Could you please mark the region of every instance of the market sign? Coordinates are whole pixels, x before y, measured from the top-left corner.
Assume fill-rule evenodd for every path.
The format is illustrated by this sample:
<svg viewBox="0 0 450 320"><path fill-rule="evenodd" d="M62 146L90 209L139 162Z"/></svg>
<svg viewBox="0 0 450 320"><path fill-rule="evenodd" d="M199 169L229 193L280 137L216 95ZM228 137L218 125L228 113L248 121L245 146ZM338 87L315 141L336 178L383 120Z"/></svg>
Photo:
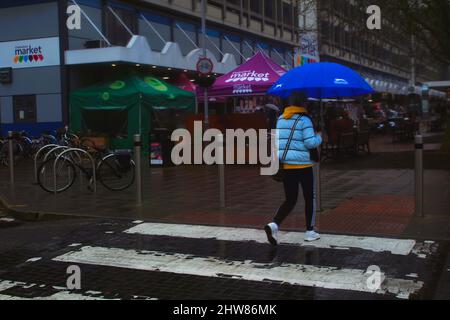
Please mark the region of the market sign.
<svg viewBox="0 0 450 320"><path fill-rule="evenodd" d="M18 41L4 42L0 42L0 68L8 67L17 69L21 68L42 67L60 65L60 56L59 37L53 37L51 38L44 38Z"/></svg>
<svg viewBox="0 0 450 320"><path fill-rule="evenodd" d="M225 80L226 83L237 82L244 82L242 81L251 82L268 82L270 79L270 73L261 73L254 70L248 70L244 71L238 71L232 72L232 73L227 80Z"/></svg>

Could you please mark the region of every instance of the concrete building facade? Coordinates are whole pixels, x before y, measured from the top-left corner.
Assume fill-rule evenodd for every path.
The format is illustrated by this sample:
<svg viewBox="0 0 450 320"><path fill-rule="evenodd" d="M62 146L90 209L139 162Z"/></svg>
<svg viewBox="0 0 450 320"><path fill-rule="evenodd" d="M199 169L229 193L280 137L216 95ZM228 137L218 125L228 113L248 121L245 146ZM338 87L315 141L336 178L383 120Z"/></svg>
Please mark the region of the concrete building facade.
<svg viewBox="0 0 450 320"><path fill-rule="evenodd" d="M3 136L9 130L24 130L36 136L45 130L54 130L68 122L68 97L71 90L113 77L116 73L114 67L119 67L127 72L142 70L159 74L171 74L172 69L194 73L198 58L201 54L201 0L131 0L127 1L105 0L2 0L0 4L0 70L10 74L12 81L0 82L0 123ZM230 71L257 52L263 51L279 64L289 68L293 66L293 54L298 41L298 16L296 2L292 0L208 0L206 9L207 23L207 37L206 44L208 56L215 64L214 72L218 74ZM81 28L69 30L66 25L68 17L67 8L74 5L81 7Z"/></svg>

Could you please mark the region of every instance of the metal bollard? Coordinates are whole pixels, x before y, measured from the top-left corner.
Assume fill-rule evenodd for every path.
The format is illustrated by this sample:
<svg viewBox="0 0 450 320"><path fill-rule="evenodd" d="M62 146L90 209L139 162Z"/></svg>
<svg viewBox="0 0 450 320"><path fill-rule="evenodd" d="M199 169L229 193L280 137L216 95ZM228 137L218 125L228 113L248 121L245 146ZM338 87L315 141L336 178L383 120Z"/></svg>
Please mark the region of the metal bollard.
<svg viewBox="0 0 450 320"><path fill-rule="evenodd" d="M225 167L224 146L224 138L223 134L219 134L217 137L217 141L220 146L217 151L217 155L216 159L220 160L218 161L219 186L220 208L225 208L226 206L226 197L225 192L226 194L225 183Z"/></svg>
<svg viewBox="0 0 450 320"><path fill-rule="evenodd" d="M416 135L415 138L415 215L417 216L424 217L424 213L423 206L424 208L423 196L424 198L423 191L424 178L423 159L423 135Z"/></svg>
<svg viewBox="0 0 450 320"><path fill-rule="evenodd" d="M137 203L138 205L142 205L142 181L141 152L142 145L141 136L140 134L135 134L134 137L134 154L135 158L136 176L136 181Z"/></svg>
<svg viewBox="0 0 450 320"><path fill-rule="evenodd" d="M315 194L316 208L317 212L321 212L322 210L322 206L321 179L321 172L320 163L316 163L314 166L314 173L315 187Z"/></svg>
<svg viewBox="0 0 450 320"><path fill-rule="evenodd" d="M14 132L10 131L8 133L8 150L9 162L10 180L10 184L13 189L15 184L14 164L14 159L13 140L13 133Z"/></svg>

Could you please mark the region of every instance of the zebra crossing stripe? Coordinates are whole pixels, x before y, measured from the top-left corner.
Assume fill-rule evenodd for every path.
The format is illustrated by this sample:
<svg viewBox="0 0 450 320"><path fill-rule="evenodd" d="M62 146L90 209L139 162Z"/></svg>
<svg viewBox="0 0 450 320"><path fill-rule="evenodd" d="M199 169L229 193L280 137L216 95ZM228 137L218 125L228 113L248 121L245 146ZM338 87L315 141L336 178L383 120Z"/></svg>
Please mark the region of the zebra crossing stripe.
<svg viewBox="0 0 450 320"><path fill-rule="evenodd" d="M172 254L156 251L139 251L127 249L85 246L79 250L66 253L53 259L55 261L70 263L96 265L139 270L211 277L224 277L252 281L271 281L311 287L318 287L328 289L336 289L383 294L394 294L399 298L407 299L412 294L420 290L423 286L423 282L412 280L388 278L381 272L380 277L381 285L375 292L369 284L370 276L365 270L315 266L311 265L275 263L254 263L250 261L240 261L222 260L212 257L200 257L192 255L176 253Z"/></svg>
<svg viewBox="0 0 450 320"><path fill-rule="evenodd" d="M63 291L50 295L51 296L37 297L29 298L9 295L1 294L0 295L0 300L109 300L111 299L106 299L94 297L86 296L79 294L67 291Z"/></svg>
<svg viewBox="0 0 450 320"><path fill-rule="evenodd" d="M30 285L23 282L10 281L6 280L0 281L0 300L112 300L110 299L106 299L101 296L94 296L79 294L81 293L71 292L66 289L55 293L48 296L40 296L31 298L27 297L14 296L9 294L5 294L4 291L18 287L25 288L30 288L35 286L32 284Z"/></svg>
<svg viewBox="0 0 450 320"><path fill-rule="evenodd" d="M143 223L124 231L125 233L132 234L178 237L204 239L213 239L225 241L253 241L259 243L266 243L267 241L265 234L262 230L245 228L224 227L195 225L173 224L149 223ZM333 235L321 234L321 240L314 242L305 242L303 238L305 234L298 232L279 232L280 243L285 244L290 244L302 246L313 246L319 248L344 249L357 248L374 252L389 252L395 255L409 255L416 244L415 240L374 237L339 235Z"/></svg>

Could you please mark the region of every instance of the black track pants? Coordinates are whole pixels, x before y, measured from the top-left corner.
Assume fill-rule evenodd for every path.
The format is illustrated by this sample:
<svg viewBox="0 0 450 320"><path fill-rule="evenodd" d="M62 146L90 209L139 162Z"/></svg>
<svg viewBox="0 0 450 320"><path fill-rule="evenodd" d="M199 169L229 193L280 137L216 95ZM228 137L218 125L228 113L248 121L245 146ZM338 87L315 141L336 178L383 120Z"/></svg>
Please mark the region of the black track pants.
<svg viewBox="0 0 450 320"><path fill-rule="evenodd" d="M279 209L273 221L279 226L291 212L294 208L297 202L299 190L299 184L303 185L302 186L305 203L306 226L308 231L314 230L315 222L315 200L313 167L302 169L294 169L286 170L285 178L283 182L286 200Z"/></svg>

